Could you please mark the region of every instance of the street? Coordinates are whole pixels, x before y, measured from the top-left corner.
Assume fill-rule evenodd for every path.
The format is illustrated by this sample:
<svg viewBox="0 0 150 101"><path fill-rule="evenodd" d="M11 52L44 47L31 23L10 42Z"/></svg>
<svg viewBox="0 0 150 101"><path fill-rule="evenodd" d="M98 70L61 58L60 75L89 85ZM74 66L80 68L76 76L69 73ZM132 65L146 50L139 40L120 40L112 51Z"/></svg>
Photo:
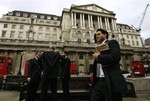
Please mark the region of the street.
<svg viewBox="0 0 150 101"><path fill-rule="evenodd" d="M4 90L0 91L0 101L19 101L19 92L15 91L2 91ZM150 92L142 92L144 93L137 94L137 98L127 97L122 99L125 99L122 101L150 101ZM74 101L89 101L87 100L80 100L80 96L79 98L73 99L70 100Z"/></svg>

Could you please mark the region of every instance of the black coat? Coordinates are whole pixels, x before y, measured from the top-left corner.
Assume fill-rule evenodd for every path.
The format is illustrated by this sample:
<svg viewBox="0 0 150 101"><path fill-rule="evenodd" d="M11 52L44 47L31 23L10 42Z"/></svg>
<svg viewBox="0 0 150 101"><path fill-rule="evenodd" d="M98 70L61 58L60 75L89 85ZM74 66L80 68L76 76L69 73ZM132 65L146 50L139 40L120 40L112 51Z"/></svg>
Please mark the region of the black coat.
<svg viewBox="0 0 150 101"><path fill-rule="evenodd" d="M61 70L61 76L66 79L70 79L70 68L71 62L69 58L67 56L66 58L62 60L61 67L62 72Z"/></svg>
<svg viewBox="0 0 150 101"><path fill-rule="evenodd" d="M93 68L93 86L95 85L97 80L96 73L97 63L103 64L102 65L103 67L102 68L104 72L105 78L109 88L112 92L121 92L127 90L127 88L124 77L123 77L120 69L120 65L119 63L121 56L120 48L118 42L115 40L110 40L105 42L108 42L109 50L103 51L101 53L95 61L94 59Z"/></svg>
<svg viewBox="0 0 150 101"><path fill-rule="evenodd" d="M36 81L37 79L38 81L41 75L41 70L37 59L36 61L36 58L32 58L34 59L30 59L28 65L28 72L27 76L31 78L31 80Z"/></svg>
<svg viewBox="0 0 150 101"><path fill-rule="evenodd" d="M58 76L59 62L60 58L61 60L61 55L60 54L53 51L45 51L45 53L44 51L39 59L41 68L42 68L43 72L43 76L46 77L51 78L55 78Z"/></svg>

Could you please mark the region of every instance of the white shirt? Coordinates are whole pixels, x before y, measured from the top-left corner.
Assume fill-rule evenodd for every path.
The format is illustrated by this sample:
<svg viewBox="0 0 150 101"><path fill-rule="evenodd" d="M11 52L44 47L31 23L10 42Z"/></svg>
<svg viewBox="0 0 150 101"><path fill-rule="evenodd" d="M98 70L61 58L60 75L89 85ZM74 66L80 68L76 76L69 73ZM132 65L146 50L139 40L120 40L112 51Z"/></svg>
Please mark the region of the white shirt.
<svg viewBox="0 0 150 101"><path fill-rule="evenodd" d="M97 65L97 77L105 77L102 67L102 66L99 62ZM107 39L105 39L101 44L105 43Z"/></svg>

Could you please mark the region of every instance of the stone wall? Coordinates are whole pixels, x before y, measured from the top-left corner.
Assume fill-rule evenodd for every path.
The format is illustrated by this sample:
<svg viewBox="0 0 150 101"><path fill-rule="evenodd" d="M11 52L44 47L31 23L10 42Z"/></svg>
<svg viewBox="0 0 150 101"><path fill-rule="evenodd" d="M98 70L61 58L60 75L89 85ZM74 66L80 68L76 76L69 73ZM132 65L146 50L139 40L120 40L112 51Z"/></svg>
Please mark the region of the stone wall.
<svg viewBox="0 0 150 101"><path fill-rule="evenodd" d="M126 81L132 82L133 83L135 87L135 91L137 92L144 91L150 91L150 77L146 76L148 77L144 77L130 78L126 78Z"/></svg>

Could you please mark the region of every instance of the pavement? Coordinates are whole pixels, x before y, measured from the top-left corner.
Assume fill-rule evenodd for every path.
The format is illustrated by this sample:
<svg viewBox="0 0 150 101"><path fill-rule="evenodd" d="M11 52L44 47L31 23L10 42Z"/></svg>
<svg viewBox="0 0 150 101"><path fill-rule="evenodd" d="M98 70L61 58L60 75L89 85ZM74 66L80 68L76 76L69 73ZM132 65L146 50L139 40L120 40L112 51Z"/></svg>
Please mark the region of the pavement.
<svg viewBox="0 0 150 101"><path fill-rule="evenodd" d="M19 101L19 95L20 93L16 91L11 91L1 90L0 93L0 101ZM123 98L123 101L150 101L150 91L146 92L142 92L138 93L136 98L128 97ZM70 101L89 101L87 100L82 100L79 98L77 99L73 99Z"/></svg>

